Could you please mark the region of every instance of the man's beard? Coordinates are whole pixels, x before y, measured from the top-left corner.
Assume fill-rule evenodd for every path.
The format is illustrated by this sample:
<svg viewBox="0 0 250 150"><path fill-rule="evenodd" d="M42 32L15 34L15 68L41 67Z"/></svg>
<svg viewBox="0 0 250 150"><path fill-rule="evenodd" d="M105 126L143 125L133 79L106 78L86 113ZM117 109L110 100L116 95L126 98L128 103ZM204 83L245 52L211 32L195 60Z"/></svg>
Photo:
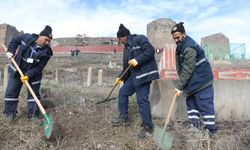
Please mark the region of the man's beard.
<svg viewBox="0 0 250 150"><path fill-rule="evenodd" d="M177 41L176 44L177 46L181 46L182 42L183 41Z"/></svg>
<svg viewBox="0 0 250 150"><path fill-rule="evenodd" d="M177 46L181 46L183 42L184 38L184 35L181 39L182 40L177 41L176 44Z"/></svg>

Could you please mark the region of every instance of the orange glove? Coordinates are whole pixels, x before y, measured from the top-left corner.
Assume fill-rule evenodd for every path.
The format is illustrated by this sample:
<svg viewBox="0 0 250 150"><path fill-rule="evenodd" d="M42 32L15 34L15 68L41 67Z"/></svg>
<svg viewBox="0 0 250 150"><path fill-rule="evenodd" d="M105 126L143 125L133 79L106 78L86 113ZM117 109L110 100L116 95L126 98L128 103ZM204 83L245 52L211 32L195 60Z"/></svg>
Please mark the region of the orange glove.
<svg viewBox="0 0 250 150"><path fill-rule="evenodd" d="M138 65L138 61L137 63L136 59L132 59L128 61L128 64L132 66L132 67L136 67Z"/></svg>
<svg viewBox="0 0 250 150"><path fill-rule="evenodd" d="M26 75L22 76L21 75L20 80L24 83L26 81L28 81L28 76Z"/></svg>
<svg viewBox="0 0 250 150"><path fill-rule="evenodd" d="M124 81L122 80L119 78L118 77L115 81L116 84L120 84Z"/></svg>

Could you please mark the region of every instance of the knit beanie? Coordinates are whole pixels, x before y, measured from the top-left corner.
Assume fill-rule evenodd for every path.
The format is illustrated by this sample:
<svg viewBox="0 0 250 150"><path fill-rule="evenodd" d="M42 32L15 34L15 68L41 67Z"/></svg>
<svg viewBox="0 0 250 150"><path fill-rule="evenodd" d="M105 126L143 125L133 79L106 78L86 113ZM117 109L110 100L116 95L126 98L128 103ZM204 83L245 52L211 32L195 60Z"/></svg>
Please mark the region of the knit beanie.
<svg viewBox="0 0 250 150"><path fill-rule="evenodd" d="M122 24L120 24L119 29L117 33L117 34L118 39L120 37L124 37L130 35L130 31Z"/></svg>
<svg viewBox="0 0 250 150"><path fill-rule="evenodd" d="M176 32L178 32L185 33L185 29L183 25L185 23L181 22L177 24L172 28L171 33L172 34Z"/></svg>
<svg viewBox="0 0 250 150"><path fill-rule="evenodd" d="M46 25L44 29L41 31L39 35L42 36L46 36L50 38L51 40L52 38L52 28L50 26Z"/></svg>

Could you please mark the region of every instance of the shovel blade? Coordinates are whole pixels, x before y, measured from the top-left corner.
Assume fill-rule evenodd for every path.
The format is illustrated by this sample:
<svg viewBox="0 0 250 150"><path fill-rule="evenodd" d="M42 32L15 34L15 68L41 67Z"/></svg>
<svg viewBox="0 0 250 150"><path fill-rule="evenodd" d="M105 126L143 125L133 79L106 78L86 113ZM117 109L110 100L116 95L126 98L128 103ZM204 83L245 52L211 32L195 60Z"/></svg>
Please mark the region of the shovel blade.
<svg viewBox="0 0 250 150"><path fill-rule="evenodd" d="M171 133L164 131L164 129L157 126L155 126L153 134L153 138L155 142L158 146L160 148L163 150L170 150L172 146L173 139L173 135Z"/></svg>
<svg viewBox="0 0 250 150"><path fill-rule="evenodd" d="M45 120L42 126L43 126L44 130L44 134L47 139L49 139L51 135L53 128L53 122L52 117L48 114L46 113L44 114Z"/></svg>

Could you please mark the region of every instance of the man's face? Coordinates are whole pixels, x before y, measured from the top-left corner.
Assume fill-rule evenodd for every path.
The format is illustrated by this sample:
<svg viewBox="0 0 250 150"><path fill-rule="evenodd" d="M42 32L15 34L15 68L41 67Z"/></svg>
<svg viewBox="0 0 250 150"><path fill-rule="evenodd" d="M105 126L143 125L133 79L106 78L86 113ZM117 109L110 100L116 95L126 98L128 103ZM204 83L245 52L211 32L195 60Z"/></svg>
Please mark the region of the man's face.
<svg viewBox="0 0 250 150"><path fill-rule="evenodd" d="M46 36L39 36L39 38L38 38L36 43L40 46L50 45L51 39Z"/></svg>
<svg viewBox="0 0 250 150"><path fill-rule="evenodd" d="M178 32L174 32L172 35L173 38L177 45L181 43L183 40L185 36L185 33Z"/></svg>
<svg viewBox="0 0 250 150"><path fill-rule="evenodd" d="M120 37L118 38L121 43L126 44L127 40L127 36L123 37Z"/></svg>

